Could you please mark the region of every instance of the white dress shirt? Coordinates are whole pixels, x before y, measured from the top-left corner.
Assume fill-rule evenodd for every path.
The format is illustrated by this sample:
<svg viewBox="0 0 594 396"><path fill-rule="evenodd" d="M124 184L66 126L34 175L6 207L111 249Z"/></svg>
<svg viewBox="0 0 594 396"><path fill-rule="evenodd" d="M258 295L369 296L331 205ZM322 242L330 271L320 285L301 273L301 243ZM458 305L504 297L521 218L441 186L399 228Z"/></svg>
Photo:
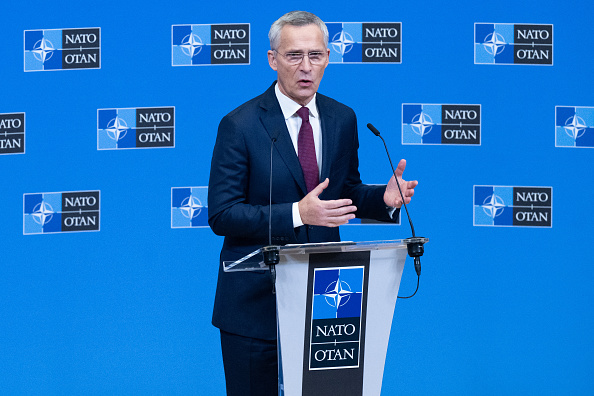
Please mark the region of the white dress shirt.
<svg viewBox="0 0 594 396"><path fill-rule="evenodd" d="M296 113L302 106L291 99L282 93L276 83L275 88L275 93L283 114L296 153L298 153L298 135L302 123L302 119ZM316 156L318 167L318 172L321 172L322 161L321 148L322 142L320 118L316 104L316 93L313 98L306 106L309 110L309 120L312 127ZM294 227L298 227L304 225L300 215L297 202L295 202L292 207L293 223Z"/></svg>

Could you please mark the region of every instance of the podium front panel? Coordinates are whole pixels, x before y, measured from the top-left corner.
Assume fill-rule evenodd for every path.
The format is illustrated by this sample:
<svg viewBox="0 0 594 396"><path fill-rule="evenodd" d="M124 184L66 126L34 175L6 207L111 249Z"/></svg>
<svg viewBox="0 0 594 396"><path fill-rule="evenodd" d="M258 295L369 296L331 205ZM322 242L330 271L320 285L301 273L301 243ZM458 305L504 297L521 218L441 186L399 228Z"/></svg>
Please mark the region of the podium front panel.
<svg viewBox="0 0 594 396"><path fill-rule="evenodd" d="M384 364L394 308L407 249L392 249L332 253L283 255L277 269L277 303L282 374L282 394L289 396L307 394L344 395L380 395Z"/></svg>

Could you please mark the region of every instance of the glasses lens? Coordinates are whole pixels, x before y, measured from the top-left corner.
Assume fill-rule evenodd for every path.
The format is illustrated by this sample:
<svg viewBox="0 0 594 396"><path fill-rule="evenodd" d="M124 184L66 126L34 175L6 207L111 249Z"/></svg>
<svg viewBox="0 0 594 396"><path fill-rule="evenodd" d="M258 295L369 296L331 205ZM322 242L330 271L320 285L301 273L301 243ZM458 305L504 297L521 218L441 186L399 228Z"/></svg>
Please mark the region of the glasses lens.
<svg viewBox="0 0 594 396"><path fill-rule="evenodd" d="M285 57L289 63L296 64L301 62L303 58L303 54L299 53L287 53L286 55L285 53Z"/></svg>
<svg viewBox="0 0 594 396"><path fill-rule="evenodd" d="M308 55L310 62L314 64L319 64L323 62L324 58L324 53L322 52L312 52L308 54Z"/></svg>

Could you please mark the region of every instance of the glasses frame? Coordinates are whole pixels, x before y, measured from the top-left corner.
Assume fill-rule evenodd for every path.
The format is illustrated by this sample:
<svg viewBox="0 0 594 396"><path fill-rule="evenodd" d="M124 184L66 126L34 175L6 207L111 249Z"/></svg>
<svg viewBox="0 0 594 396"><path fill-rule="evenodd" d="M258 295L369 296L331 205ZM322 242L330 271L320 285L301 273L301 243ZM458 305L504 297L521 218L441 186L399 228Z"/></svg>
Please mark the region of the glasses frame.
<svg viewBox="0 0 594 396"><path fill-rule="evenodd" d="M283 56L287 62L288 63L292 65L298 65L302 63L304 58L307 56L311 64L316 65L322 65L326 59L327 55L327 51L312 51L307 53L293 52L288 52L284 54L280 52L277 50L272 50L275 52ZM320 62L318 63L317 61L313 62L310 56L312 54L322 54L322 58ZM287 55L300 55L301 57L299 61L298 62L294 62L290 61L287 57Z"/></svg>

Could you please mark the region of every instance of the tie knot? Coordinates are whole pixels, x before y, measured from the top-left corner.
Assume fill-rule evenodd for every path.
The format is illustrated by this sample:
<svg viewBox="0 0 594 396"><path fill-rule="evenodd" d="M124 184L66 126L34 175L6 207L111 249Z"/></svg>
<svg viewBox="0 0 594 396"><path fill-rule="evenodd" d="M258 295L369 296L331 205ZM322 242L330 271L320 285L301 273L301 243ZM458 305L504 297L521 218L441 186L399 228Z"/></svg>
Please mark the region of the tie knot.
<svg viewBox="0 0 594 396"><path fill-rule="evenodd" d="M297 115L304 121L309 121L309 109L306 107L302 107L297 111Z"/></svg>

